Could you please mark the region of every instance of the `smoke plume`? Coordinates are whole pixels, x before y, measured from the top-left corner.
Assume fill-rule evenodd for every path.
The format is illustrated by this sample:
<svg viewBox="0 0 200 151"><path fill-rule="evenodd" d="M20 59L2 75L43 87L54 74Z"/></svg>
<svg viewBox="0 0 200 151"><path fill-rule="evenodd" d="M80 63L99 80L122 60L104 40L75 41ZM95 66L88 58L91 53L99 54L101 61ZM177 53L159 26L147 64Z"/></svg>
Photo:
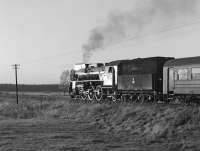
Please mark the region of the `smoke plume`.
<svg viewBox="0 0 200 151"><path fill-rule="evenodd" d="M103 50L103 48L125 38L130 35L133 37L138 36L147 32L151 31L158 31L167 28L172 27L178 24L183 23L198 15L199 1L197 0L135 0L134 2L133 9L126 12L114 11L110 13L105 24L102 26L98 26L91 30L87 43L82 46L83 54L83 61L88 62L91 56L95 51L99 50Z"/></svg>

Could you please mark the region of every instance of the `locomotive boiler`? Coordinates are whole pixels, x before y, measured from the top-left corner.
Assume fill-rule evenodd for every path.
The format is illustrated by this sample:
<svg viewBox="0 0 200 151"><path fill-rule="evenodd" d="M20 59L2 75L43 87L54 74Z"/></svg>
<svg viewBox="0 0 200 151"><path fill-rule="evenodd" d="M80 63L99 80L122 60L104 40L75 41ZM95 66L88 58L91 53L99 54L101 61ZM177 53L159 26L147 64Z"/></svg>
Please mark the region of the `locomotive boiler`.
<svg viewBox="0 0 200 151"><path fill-rule="evenodd" d="M104 66L105 65L101 63L98 63L94 64L77 64L73 66L75 67L71 70L70 79L70 87L69 92L72 98L76 98L79 97L83 100L90 99L88 100L93 100L94 98L94 90L97 86L102 85L102 81L100 79L100 74L103 70Z"/></svg>

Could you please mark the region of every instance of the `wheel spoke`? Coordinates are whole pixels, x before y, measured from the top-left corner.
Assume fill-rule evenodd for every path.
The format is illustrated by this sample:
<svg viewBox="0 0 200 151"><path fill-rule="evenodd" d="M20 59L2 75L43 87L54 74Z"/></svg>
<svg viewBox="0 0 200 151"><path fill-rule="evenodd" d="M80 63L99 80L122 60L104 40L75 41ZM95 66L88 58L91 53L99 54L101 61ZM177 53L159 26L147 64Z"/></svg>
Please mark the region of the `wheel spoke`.
<svg viewBox="0 0 200 151"><path fill-rule="evenodd" d="M101 101L102 100L103 92L101 86L97 86L96 90L95 91L95 98L97 101Z"/></svg>

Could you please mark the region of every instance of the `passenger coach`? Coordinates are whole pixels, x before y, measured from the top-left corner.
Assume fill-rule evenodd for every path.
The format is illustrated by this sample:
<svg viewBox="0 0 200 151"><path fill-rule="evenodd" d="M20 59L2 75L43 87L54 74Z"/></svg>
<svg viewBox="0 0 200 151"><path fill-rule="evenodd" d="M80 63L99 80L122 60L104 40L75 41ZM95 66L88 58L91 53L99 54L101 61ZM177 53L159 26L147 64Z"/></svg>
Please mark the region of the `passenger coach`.
<svg viewBox="0 0 200 151"><path fill-rule="evenodd" d="M178 98L176 99L186 100L190 101L200 97L200 57L191 57L189 58L182 58L178 59L170 60L166 62L163 68L163 94L169 98L167 99Z"/></svg>

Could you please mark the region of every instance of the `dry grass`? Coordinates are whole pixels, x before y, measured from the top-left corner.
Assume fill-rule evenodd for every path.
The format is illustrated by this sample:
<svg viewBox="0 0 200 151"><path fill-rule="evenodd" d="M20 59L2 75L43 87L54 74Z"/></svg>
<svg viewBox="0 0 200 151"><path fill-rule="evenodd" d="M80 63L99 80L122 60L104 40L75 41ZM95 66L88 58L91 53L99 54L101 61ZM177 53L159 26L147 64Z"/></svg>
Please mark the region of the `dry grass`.
<svg viewBox="0 0 200 151"><path fill-rule="evenodd" d="M125 104L95 104L73 103L69 101L69 98L52 95L46 96L36 95L34 96L24 95L24 97L20 99L20 105L15 105L13 96L7 97L0 97L0 119L39 119L58 119L74 121L81 121L88 122L90 126L103 132L109 133L113 133L117 135L124 132L128 132L129 136L135 140L133 141L139 141L149 144L164 143L168 142L167 146L168 146L170 151L179 148L184 149L192 146L193 147L199 144L195 144L200 136L200 107L176 106L165 105L157 104L133 104L129 105Z"/></svg>

